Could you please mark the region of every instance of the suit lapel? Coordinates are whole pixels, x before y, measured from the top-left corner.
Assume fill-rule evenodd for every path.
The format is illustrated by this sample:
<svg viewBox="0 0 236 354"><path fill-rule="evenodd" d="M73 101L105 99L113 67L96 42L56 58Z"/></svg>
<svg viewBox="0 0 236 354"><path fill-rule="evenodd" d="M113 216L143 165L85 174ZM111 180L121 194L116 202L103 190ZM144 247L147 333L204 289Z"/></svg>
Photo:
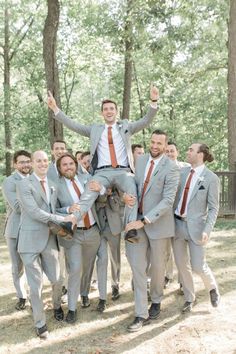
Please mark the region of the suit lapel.
<svg viewBox="0 0 236 354"><path fill-rule="evenodd" d="M35 188L36 190L40 195L44 201L48 204L48 202L46 194L45 194L39 181L34 175L31 175L29 178L32 184Z"/></svg>
<svg viewBox="0 0 236 354"><path fill-rule="evenodd" d="M96 126L96 131L95 138L94 142L91 142L94 149L93 148L93 152L95 152L97 148L97 146L101 138L101 136L103 132L105 129L105 125L99 125L101 126Z"/></svg>
<svg viewBox="0 0 236 354"><path fill-rule="evenodd" d="M162 161L159 161L153 172L149 183L146 190L145 195L151 187L154 182L155 182L156 178L156 177L160 171L164 168L164 166L166 163L166 158L164 155L161 160Z"/></svg>
<svg viewBox="0 0 236 354"><path fill-rule="evenodd" d="M190 197L189 202L193 199L198 190L199 189L202 182L201 181L197 181L193 189L192 193ZM206 172L206 168L205 166L200 176L198 177L204 177Z"/></svg>

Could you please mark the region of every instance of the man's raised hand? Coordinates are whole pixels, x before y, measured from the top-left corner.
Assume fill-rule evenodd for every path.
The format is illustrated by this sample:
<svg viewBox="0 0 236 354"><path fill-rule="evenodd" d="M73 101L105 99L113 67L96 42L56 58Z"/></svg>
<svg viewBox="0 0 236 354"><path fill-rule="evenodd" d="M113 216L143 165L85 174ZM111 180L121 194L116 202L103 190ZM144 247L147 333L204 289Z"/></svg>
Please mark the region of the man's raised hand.
<svg viewBox="0 0 236 354"><path fill-rule="evenodd" d="M49 89L48 91L48 95L47 102L48 106L54 113L55 115L59 110L59 109L53 96L51 92L50 91Z"/></svg>
<svg viewBox="0 0 236 354"><path fill-rule="evenodd" d="M157 102L159 99L159 91L157 87L152 84L150 90L150 100L153 102Z"/></svg>

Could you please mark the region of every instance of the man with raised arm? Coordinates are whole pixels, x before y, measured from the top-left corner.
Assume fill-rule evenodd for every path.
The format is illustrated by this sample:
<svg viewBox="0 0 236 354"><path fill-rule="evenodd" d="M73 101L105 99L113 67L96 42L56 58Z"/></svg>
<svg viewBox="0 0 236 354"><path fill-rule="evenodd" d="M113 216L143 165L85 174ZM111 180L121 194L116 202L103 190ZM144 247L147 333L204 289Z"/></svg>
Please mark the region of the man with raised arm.
<svg viewBox="0 0 236 354"><path fill-rule="evenodd" d="M134 122L130 122L126 119L117 122L117 115L118 111L116 102L109 100L103 100L101 107L101 112L104 119L104 124L100 124L84 125L67 117L58 107L55 100L49 90L48 105L50 109L52 109L55 115L55 119L62 123L72 130L79 134L90 138L91 142L90 152L91 154L91 165L94 172L94 179L107 188L115 185L119 189L136 197L136 187L133 174L131 173L134 169L130 138L132 135L150 125L156 114L159 95L158 89L152 85L150 92L151 105L146 116ZM91 190L87 186L85 192L79 201L80 210L75 212L77 222L82 219L83 215L90 209L99 193ZM130 207L126 206L125 211L125 224L132 221L136 220L137 216L137 197L134 206ZM130 230L125 237L136 237L138 231L134 230Z"/></svg>

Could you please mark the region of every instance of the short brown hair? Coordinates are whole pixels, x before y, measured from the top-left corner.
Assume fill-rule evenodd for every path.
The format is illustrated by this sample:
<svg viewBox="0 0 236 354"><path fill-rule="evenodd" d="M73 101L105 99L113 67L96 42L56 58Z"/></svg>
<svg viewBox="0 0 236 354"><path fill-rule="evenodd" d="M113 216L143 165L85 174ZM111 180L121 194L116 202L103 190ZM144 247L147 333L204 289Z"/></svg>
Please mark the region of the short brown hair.
<svg viewBox="0 0 236 354"><path fill-rule="evenodd" d="M160 129L157 129L153 131L152 134L153 136L153 134L160 135L164 135L165 137L166 143L168 143L168 138L169 140L167 133Z"/></svg>
<svg viewBox="0 0 236 354"><path fill-rule="evenodd" d="M74 161L76 166L76 171L78 168L78 163L76 158L71 154L67 152L68 153L66 153L59 157L56 163L57 169L61 177L62 173L61 175L61 160L65 157L69 157Z"/></svg>
<svg viewBox="0 0 236 354"><path fill-rule="evenodd" d="M56 143L63 143L65 146L66 148L66 142L63 140L61 140L57 139L59 140L54 140L51 145L51 149L53 150L55 142Z"/></svg>
<svg viewBox="0 0 236 354"><path fill-rule="evenodd" d="M113 103L115 106L116 110L118 110L117 105L118 104L114 101L109 99L104 99L101 104L101 111L103 111L103 108L104 104L109 103Z"/></svg>
<svg viewBox="0 0 236 354"><path fill-rule="evenodd" d="M27 152L29 151L23 150L19 150L15 152L13 156L13 163L17 163L17 160L19 156L25 156L31 159L32 158L31 153Z"/></svg>

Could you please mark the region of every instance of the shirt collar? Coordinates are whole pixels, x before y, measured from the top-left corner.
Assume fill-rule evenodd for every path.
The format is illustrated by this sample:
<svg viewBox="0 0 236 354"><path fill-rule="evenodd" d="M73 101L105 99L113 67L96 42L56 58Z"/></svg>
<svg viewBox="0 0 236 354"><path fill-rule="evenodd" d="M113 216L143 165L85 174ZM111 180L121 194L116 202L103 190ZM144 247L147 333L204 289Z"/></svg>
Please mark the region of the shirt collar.
<svg viewBox="0 0 236 354"><path fill-rule="evenodd" d="M34 171L33 174L36 178L38 181L42 181L43 179L47 184L48 182L47 176L46 176L43 178L39 177Z"/></svg>

